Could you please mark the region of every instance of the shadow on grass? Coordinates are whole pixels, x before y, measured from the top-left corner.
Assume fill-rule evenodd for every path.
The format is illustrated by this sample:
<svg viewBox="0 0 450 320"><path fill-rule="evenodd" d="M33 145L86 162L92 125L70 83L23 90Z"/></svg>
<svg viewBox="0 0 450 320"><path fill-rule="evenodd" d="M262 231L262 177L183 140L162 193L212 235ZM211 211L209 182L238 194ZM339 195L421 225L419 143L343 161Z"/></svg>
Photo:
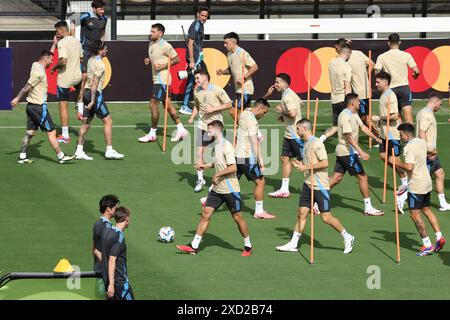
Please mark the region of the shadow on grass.
<svg viewBox="0 0 450 320"><path fill-rule="evenodd" d="M444 265L450 267L450 252L448 251L439 251L441 252L437 253L438 257L443 261Z"/></svg>
<svg viewBox="0 0 450 320"><path fill-rule="evenodd" d="M420 237L414 233L406 232L400 232L399 234L400 246L402 248L407 249L411 251L417 252L420 247L421 247L421 243L417 240L410 237L408 236L410 235L414 235L418 237ZM376 230L375 233L379 235L379 237L371 237L371 239L384 241L393 243L394 246L396 242L396 233L394 232L382 230Z"/></svg>
<svg viewBox="0 0 450 320"><path fill-rule="evenodd" d="M205 233L200 244L199 248L199 252L204 250L209 247L220 247L224 249L241 252L244 248L237 248L232 245L229 243L223 240L219 237L215 235L209 233ZM188 235L184 235L183 237L191 240L194 236L196 231L194 230L190 230ZM239 233L237 229L236 232L236 236L239 236Z"/></svg>
<svg viewBox="0 0 450 320"><path fill-rule="evenodd" d="M290 240L292 235L293 230L288 228L283 227L279 227L274 229L280 233L277 235L283 237L283 239ZM310 245L311 241L310 235L303 233L302 232L298 247L300 252L301 250L302 245L306 244ZM314 247L320 249L325 249L342 251L343 249L344 248L331 247L322 245L315 237L314 242ZM337 233L330 227L329 231L335 233L337 237L341 236Z"/></svg>

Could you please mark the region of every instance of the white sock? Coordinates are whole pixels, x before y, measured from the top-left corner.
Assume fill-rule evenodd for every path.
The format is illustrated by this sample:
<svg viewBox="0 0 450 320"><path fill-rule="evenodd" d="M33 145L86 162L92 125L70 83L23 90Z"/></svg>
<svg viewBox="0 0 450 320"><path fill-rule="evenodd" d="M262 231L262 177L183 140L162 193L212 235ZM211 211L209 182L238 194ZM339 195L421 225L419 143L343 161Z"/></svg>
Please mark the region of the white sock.
<svg viewBox="0 0 450 320"><path fill-rule="evenodd" d="M439 202L441 207L446 207L447 205L446 199L445 198L445 194L438 194L438 196Z"/></svg>
<svg viewBox="0 0 450 320"><path fill-rule="evenodd" d="M26 153L20 153L19 156L20 159L26 159L27 157Z"/></svg>
<svg viewBox="0 0 450 320"><path fill-rule="evenodd" d="M255 201L255 212L256 214L260 214L264 212L263 205L263 201Z"/></svg>
<svg viewBox="0 0 450 320"><path fill-rule="evenodd" d="M369 198L365 198L363 199L364 201L365 209L366 211L372 209L372 206L370 196Z"/></svg>
<svg viewBox="0 0 450 320"><path fill-rule="evenodd" d="M197 234L196 234L191 244L193 249L198 249L200 242L202 238L202 236L201 236Z"/></svg>
<svg viewBox="0 0 450 320"><path fill-rule="evenodd" d="M244 243L245 247L251 248L252 246L251 242L250 241L250 236L248 236L244 238Z"/></svg>
<svg viewBox="0 0 450 320"><path fill-rule="evenodd" d="M429 237L425 237L427 238L423 238L422 241L424 246L426 247L430 247L432 245Z"/></svg>
<svg viewBox="0 0 450 320"><path fill-rule="evenodd" d="M203 170L197 170L198 181L199 180L204 180L203 174Z"/></svg>
<svg viewBox="0 0 450 320"><path fill-rule="evenodd" d="M110 152L111 151L112 153L113 149L112 145L107 145L106 148L106 152Z"/></svg>
<svg viewBox="0 0 450 320"><path fill-rule="evenodd" d="M184 127L182 123L180 121L180 123L176 125L178 131L183 131L184 129Z"/></svg>
<svg viewBox="0 0 450 320"><path fill-rule="evenodd" d="M154 136L156 136L157 128L151 128L149 134L149 135Z"/></svg>
<svg viewBox="0 0 450 320"><path fill-rule="evenodd" d="M282 182L281 191L285 192L289 192L289 182L290 178L282 178Z"/></svg>
<svg viewBox="0 0 450 320"><path fill-rule="evenodd" d="M83 152L83 145L77 145L76 152L76 153L80 153Z"/></svg>
<svg viewBox="0 0 450 320"><path fill-rule="evenodd" d="M78 113L83 113L84 111L84 103L82 102L77 102L77 107Z"/></svg>
<svg viewBox="0 0 450 320"><path fill-rule="evenodd" d="M347 239L351 238L351 235L344 229L341 233L342 236L344 240L348 240Z"/></svg>
<svg viewBox="0 0 450 320"><path fill-rule="evenodd" d="M320 141L323 142L328 138L324 135L321 135L320 137Z"/></svg>
<svg viewBox="0 0 450 320"><path fill-rule="evenodd" d="M301 236L301 233L299 233L295 231L294 231L291 239L289 243L291 245L296 248L297 248L299 240Z"/></svg>
<svg viewBox="0 0 450 320"><path fill-rule="evenodd" d="M64 159L65 154L61 151L57 154L58 159L61 160L63 157Z"/></svg>
<svg viewBox="0 0 450 320"><path fill-rule="evenodd" d="M62 136L66 138L69 138L69 127L67 126L63 126L62 129Z"/></svg>
<svg viewBox="0 0 450 320"><path fill-rule="evenodd" d="M442 237L442 232L437 232L435 233L436 237L436 240L439 241Z"/></svg>
<svg viewBox="0 0 450 320"><path fill-rule="evenodd" d="M400 179L403 186L408 186L408 177L406 176L402 178L400 178Z"/></svg>

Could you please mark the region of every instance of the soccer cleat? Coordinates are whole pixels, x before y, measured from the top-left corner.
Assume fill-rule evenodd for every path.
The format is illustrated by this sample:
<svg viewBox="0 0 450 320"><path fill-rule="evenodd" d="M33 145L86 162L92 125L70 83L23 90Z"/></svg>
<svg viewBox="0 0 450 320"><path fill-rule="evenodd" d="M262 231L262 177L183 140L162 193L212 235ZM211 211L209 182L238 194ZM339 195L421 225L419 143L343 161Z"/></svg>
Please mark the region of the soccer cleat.
<svg viewBox="0 0 450 320"><path fill-rule="evenodd" d="M369 216L383 216L384 214L384 212L380 210L373 208L370 209L365 211L364 214L364 215Z"/></svg>
<svg viewBox="0 0 450 320"><path fill-rule="evenodd" d="M105 158L111 160L116 160L123 159L124 157L124 155L119 153L115 150L114 149L105 152Z"/></svg>
<svg viewBox="0 0 450 320"><path fill-rule="evenodd" d="M68 162L74 159L75 157L75 155L69 156L65 155L64 157L58 160L60 164L63 164Z"/></svg>
<svg viewBox="0 0 450 320"><path fill-rule="evenodd" d="M444 246L446 242L445 238L443 237L440 238L440 239L436 241L436 243L435 247L434 252L439 252Z"/></svg>
<svg viewBox="0 0 450 320"><path fill-rule="evenodd" d="M202 209L205 209L206 205L206 203L207 197L202 197L200 200L201 205Z"/></svg>
<svg viewBox="0 0 450 320"><path fill-rule="evenodd" d="M191 244L187 244L189 245L176 245L177 249L178 249L183 252L188 253L193 255L197 254L198 250L199 249L194 249Z"/></svg>
<svg viewBox="0 0 450 320"><path fill-rule="evenodd" d="M290 194L289 192L282 191L281 189L276 191L268 194L270 195L268 196L275 198L287 198L291 195Z"/></svg>
<svg viewBox="0 0 450 320"><path fill-rule="evenodd" d="M450 209L450 204L446 203L447 204L443 207L441 206L440 205L439 210L443 212L445 211L449 211Z"/></svg>
<svg viewBox="0 0 450 320"><path fill-rule="evenodd" d="M241 255L242 257L246 257L251 255L252 253L252 248L250 247L245 246L243 251Z"/></svg>
<svg viewBox="0 0 450 320"><path fill-rule="evenodd" d="M407 194L406 192L401 195L397 197L397 205L398 209L401 214L404 214L404 210L403 208L405 203L407 199Z"/></svg>
<svg viewBox="0 0 450 320"><path fill-rule="evenodd" d="M138 139L139 142L143 143L156 142L157 140L157 139L156 135L152 135L148 134L144 136L139 138Z"/></svg>
<svg viewBox="0 0 450 320"><path fill-rule="evenodd" d="M266 211L261 212L263 213L256 214L255 212L254 217L256 219L272 219L276 218L276 216L271 214Z"/></svg>
<svg viewBox="0 0 450 320"><path fill-rule="evenodd" d="M79 152L76 152L75 155L75 159L78 160L93 160L93 158L89 156L83 151Z"/></svg>
<svg viewBox="0 0 450 320"><path fill-rule="evenodd" d="M407 184L405 187L405 185L401 185L398 189L397 192L397 196L401 196L401 195L405 194L408 189L408 188Z"/></svg>
<svg viewBox="0 0 450 320"><path fill-rule="evenodd" d="M316 215L320 215L321 212L320 211L318 204L315 202L313 206L313 213Z"/></svg>
<svg viewBox="0 0 450 320"><path fill-rule="evenodd" d="M71 142L71 141L70 137L67 138L62 135L60 135L57 137L57 141L60 143L63 143L67 144Z"/></svg>
<svg viewBox="0 0 450 320"><path fill-rule="evenodd" d="M196 183L194 190L194 192L200 192L205 184L206 184L206 181L202 179L203 180L198 180Z"/></svg>
<svg viewBox="0 0 450 320"><path fill-rule="evenodd" d="M186 115L191 115L192 113L192 109L191 109L187 106L182 106L179 110L180 113Z"/></svg>
<svg viewBox="0 0 450 320"><path fill-rule="evenodd" d="M20 164L30 164L34 162L34 161L27 158L21 159L22 158L18 158L17 162Z"/></svg>
<svg viewBox="0 0 450 320"><path fill-rule="evenodd" d="M430 247L422 246L420 251L417 254L416 252L416 256L426 256L432 254L435 249L435 248L432 244Z"/></svg>
<svg viewBox="0 0 450 320"><path fill-rule="evenodd" d="M343 253L346 254L350 253L352 252L355 238L352 234L351 237L348 239L344 240L344 245L345 245Z"/></svg>
<svg viewBox="0 0 450 320"><path fill-rule="evenodd" d="M81 121L85 120L86 119L83 114L83 113L78 112L77 115L77 119Z"/></svg>
<svg viewBox="0 0 450 320"><path fill-rule="evenodd" d="M286 244L282 246L278 246L277 245L276 250L284 252L298 252L298 248L293 246L289 243Z"/></svg>
<svg viewBox="0 0 450 320"><path fill-rule="evenodd" d="M180 141L185 139L189 132L185 129L181 130L178 130L175 137L170 140L173 142L175 142Z"/></svg>

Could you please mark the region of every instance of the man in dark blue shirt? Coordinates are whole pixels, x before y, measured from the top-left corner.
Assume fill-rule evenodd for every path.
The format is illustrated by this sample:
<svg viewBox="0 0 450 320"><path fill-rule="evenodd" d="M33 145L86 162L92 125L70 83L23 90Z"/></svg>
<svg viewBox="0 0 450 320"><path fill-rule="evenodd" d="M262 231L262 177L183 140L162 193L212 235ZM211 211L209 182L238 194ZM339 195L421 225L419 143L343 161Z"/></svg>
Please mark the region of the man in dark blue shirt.
<svg viewBox="0 0 450 320"><path fill-rule="evenodd" d="M102 239L102 274L107 294L107 299L112 300L134 300L134 294L128 279L127 268L127 248L125 240L124 230L129 227L131 211L127 208L122 206L117 208L114 214L114 218L116 222L116 226L105 230Z"/></svg>
<svg viewBox="0 0 450 320"><path fill-rule="evenodd" d="M188 32L186 59L189 71L196 69L206 69L206 65L203 61L203 54L202 52L204 36L204 24L209 16L209 9L205 7L199 7L197 11L197 18L191 25ZM185 94L181 107L179 111L183 114L192 114L192 110L189 106L189 101L192 99L194 83L194 77L193 72L188 72L188 76Z"/></svg>

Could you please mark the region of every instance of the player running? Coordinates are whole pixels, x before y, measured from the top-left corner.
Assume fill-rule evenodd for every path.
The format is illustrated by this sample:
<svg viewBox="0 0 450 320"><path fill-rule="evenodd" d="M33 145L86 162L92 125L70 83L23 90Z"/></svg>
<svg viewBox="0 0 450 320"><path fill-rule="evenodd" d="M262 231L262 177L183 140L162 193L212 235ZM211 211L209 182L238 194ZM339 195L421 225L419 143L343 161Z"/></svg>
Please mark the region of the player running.
<svg viewBox="0 0 450 320"><path fill-rule="evenodd" d="M304 119L297 122L297 131L300 137L305 141L304 152L304 164L296 159L292 161L295 168L304 173L304 183L300 198L297 219L292 238L286 245L276 247L277 250L288 252L298 252L298 243L302 233L306 225L308 215L311 210L311 187L314 188L314 200L317 205L322 221L332 227L341 234L344 240L344 254L352 253L355 237L347 232L338 219L332 216L331 211L331 196L329 184L328 169L328 159L326 150L324 144L311 133L312 126L310 120ZM311 182L310 169L311 164L313 165L314 179L314 183Z"/></svg>
<svg viewBox="0 0 450 320"><path fill-rule="evenodd" d="M432 189L432 181L431 176L427 168L427 142L417 137L414 137L414 126L408 123L404 123L398 126L401 139L406 145L404 149L404 162L396 161L396 166L406 171L410 179L408 191L408 200L411 217L422 239L423 245L421 249L416 255L419 256L425 256L441 250L446 242L442 234L437 218L432 211L430 207L430 193ZM425 215L435 232L436 238L436 244L433 246L427 233L426 228L421 216L421 212ZM390 156L389 161L392 165L393 160Z"/></svg>
<svg viewBox="0 0 450 320"><path fill-rule="evenodd" d="M337 131L337 121L340 113L346 108L345 99L345 95L351 92L352 69L348 61L352 53L352 50L348 44L343 44L340 48L338 56L331 60L329 66L329 75L331 83L331 98L333 117L333 126L327 129L319 139L323 142L328 138L334 135Z"/></svg>
<svg viewBox="0 0 450 320"><path fill-rule="evenodd" d="M197 169L208 169L214 167L216 171L212 179L213 183L213 188L209 193L206 201L206 205L204 209L193 240L189 245L178 245L176 246L180 251L192 254L197 254L200 242L208 227L214 212L225 203L238 227L241 234L244 239L244 249L241 256L250 256L252 252L252 247L247 224L241 213L241 199L239 182L236 175L237 169L236 161L234 151L232 144L223 137L223 123L217 119L208 124L208 135L214 138L214 163L206 164L196 165Z"/></svg>
<svg viewBox="0 0 450 320"><path fill-rule="evenodd" d="M394 33L390 35L389 34L388 43L390 50L378 56L375 67L375 72L384 71L391 75L392 79L391 83L391 87L397 98L399 109L403 122L414 124L413 123L412 96L408 79L408 67L412 69L413 73L412 75L414 79L417 79L419 75L419 70L415 61L412 55L399 49L401 42L398 33Z"/></svg>
<svg viewBox="0 0 450 320"><path fill-rule="evenodd" d="M416 117L417 127L417 131L416 136L427 141L427 167L431 175L435 174L436 180L436 192L437 192L440 205L439 211L450 211L450 204L447 203L445 196L445 190L444 186L445 178L445 173L438 156L437 147L437 122L434 113L440 110L442 103L442 96L436 93L432 93L429 97L428 102L426 107L419 111Z"/></svg>
<svg viewBox="0 0 450 320"><path fill-rule="evenodd" d="M296 128L295 126L296 122L302 119L301 112L302 100L290 87L291 79L289 75L285 73L279 73L276 77L275 84L270 87L264 97L266 99L276 90L282 93L281 103L274 109L279 115L280 113L278 120L285 124L285 132L283 141L281 157L282 167L282 185L280 189L268 195L275 198L288 198L290 195L289 188L289 184L291 172L291 165L290 158L297 158L300 162L302 159L303 142L297 134Z"/></svg>
<svg viewBox="0 0 450 320"><path fill-rule="evenodd" d="M87 134L91 126L91 123L95 115L102 120L104 128L104 134L106 146L105 159L123 159L124 155L119 153L113 149L112 142L112 119L107 106L104 101L102 90L105 77L105 66L102 60L107 54L107 47L105 43L99 40L92 50L92 55L88 62L86 87L84 91L84 103L86 106L83 112L83 123L80 129L77 146L75 154L75 159L80 160L93 160L93 158L87 155L83 148Z"/></svg>
<svg viewBox="0 0 450 320"><path fill-rule="evenodd" d="M30 164L34 162L27 157L27 151L32 137L37 134L38 128L47 133L49 143L55 151L57 155L59 163L63 164L73 159L75 156L66 156L61 150L56 136L56 132L47 104L47 93L48 87L46 74L45 70L52 64L53 54L52 52L45 50L40 53L39 61L33 63L31 69L29 78L26 84L17 95L10 103L12 107L16 107L23 95L28 92L26 112L27 114L27 130L22 142L18 159L18 164Z"/></svg>
<svg viewBox="0 0 450 320"><path fill-rule="evenodd" d="M107 294L107 300L134 300L134 296L133 291L128 279L127 260L127 248L125 240L124 230L129 227L131 213L128 208L121 206L116 209L114 213L114 217L116 224L114 227L106 229L103 233L102 242L102 275Z"/></svg>
<svg viewBox="0 0 450 320"><path fill-rule="evenodd" d="M59 107L62 130L62 134L58 138L59 143L70 143L69 130L69 122L68 103L70 96L70 88L75 86L77 98L77 103L82 103L82 97L80 93L82 77L82 73L80 67L83 61L83 53L80 41L70 35L69 28L66 21L60 21L55 24L56 35L59 40L57 43L58 55L58 63L53 66L51 70L52 75L56 71L58 71L57 82L57 99L59 103ZM51 50L54 51L54 45Z"/></svg>
<svg viewBox="0 0 450 320"><path fill-rule="evenodd" d="M240 114L239 121L239 126L237 134L236 152L237 174L239 180L244 174L248 180L255 183L254 193L255 209L254 218L261 219L272 219L276 217L270 214L264 210L263 202L264 198L265 179L263 173L265 168L260 146L258 139L258 120L262 118L269 110L269 102L265 99L257 99L251 109L246 109Z"/></svg>
<svg viewBox="0 0 450 320"><path fill-rule="evenodd" d="M359 145L358 141L360 130L381 144L382 140L377 137L367 128L358 115L358 110L361 104L358 95L354 93L346 94L345 101L347 108L342 111L338 118L338 143L336 147L336 162L333 175L330 180L330 189L332 189L341 182L346 172L357 178L360 190L364 203L364 214L370 216L382 216L383 212L373 207L371 201L369 190L368 177L364 170L363 166L360 160L368 161L370 157Z"/></svg>
<svg viewBox="0 0 450 320"><path fill-rule="evenodd" d="M206 149L212 142L207 132L208 123L215 120L223 121L222 112L230 108L231 108L231 101L228 95L222 88L210 83L210 76L207 70L197 70L195 73L195 79L197 87L194 92L194 106L193 113L188 121L189 125L193 123L196 116L199 115L198 123L196 129L195 135L197 171L197 181L194 190L196 192L200 192L206 183L204 179L202 166L203 164L203 156Z"/></svg>
<svg viewBox="0 0 450 320"><path fill-rule="evenodd" d="M144 60L145 65L151 65L153 78L153 93L150 100L151 126L149 133L142 137L138 138L138 141L143 143L156 142L157 140L156 134L159 117L159 105L161 101L165 106L166 100L166 92L171 83L171 78L170 73L168 76L168 67L169 55L171 59L171 66L178 64L180 60L176 52L168 42L162 38L165 32L165 27L161 24L157 23L152 25L150 35L150 41L148 52L149 57ZM168 100L168 112L177 127L177 132L174 138L170 140L174 142L182 140L188 135L188 131L185 129L178 116L177 111L173 106L171 102L170 92L169 91Z"/></svg>
<svg viewBox="0 0 450 320"><path fill-rule="evenodd" d="M258 71L258 66L249 53L239 46L239 35L234 32L229 32L224 37L224 46L228 51L227 56L228 64L228 68L224 69L220 69L216 71L218 76L231 74L232 75L235 87L236 97L238 104L233 106L238 108L238 114L243 106L244 109L250 107L254 92L254 86L252 76L254 74ZM242 84L242 79L243 65L244 67L244 84ZM231 109L230 114L234 119L234 113ZM244 101L242 106L242 90L243 92L243 97Z"/></svg>

